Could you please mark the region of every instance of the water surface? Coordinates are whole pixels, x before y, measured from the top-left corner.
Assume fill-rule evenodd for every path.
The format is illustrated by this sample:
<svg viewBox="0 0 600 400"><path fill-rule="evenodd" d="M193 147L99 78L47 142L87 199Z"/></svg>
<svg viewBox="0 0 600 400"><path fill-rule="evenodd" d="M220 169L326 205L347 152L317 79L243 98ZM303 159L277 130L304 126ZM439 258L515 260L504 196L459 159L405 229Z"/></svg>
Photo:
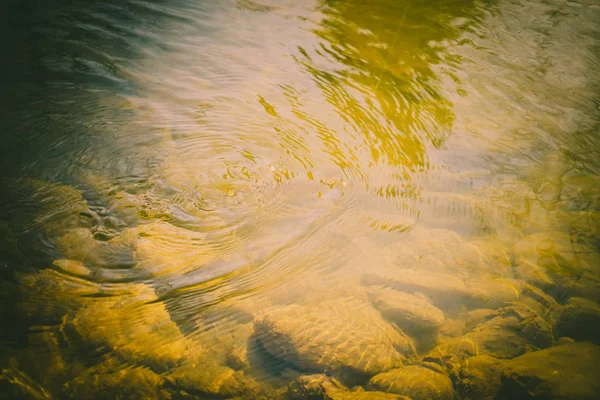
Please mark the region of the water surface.
<svg viewBox="0 0 600 400"><path fill-rule="evenodd" d="M376 0L74 1L6 1L0 7L2 34L0 197L0 387L3 398L280 398L391 399L403 394L413 399L596 398L599 390L593 371L599 366L600 308L600 138L599 134L600 6L594 1L433 0Z"/></svg>

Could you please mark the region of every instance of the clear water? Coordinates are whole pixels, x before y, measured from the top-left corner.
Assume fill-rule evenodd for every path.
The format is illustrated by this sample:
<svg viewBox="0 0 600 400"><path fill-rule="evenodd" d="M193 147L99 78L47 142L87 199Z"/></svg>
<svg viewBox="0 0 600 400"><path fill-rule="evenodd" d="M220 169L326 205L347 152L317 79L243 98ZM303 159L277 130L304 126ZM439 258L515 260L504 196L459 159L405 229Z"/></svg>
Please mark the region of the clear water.
<svg viewBox="0 0 600 400"><path fill-rule="evenodd" d="M413 398L596 398L599 389L594 378L600 334L600 139L599 130L600 6L597 1L533 1L251 0L58 1L43 3L27 1L0 4L1 31L0 264L0 398L368 398L391 392ZM518 364L537 367L535 355L555 348L573 356L557 366L580 375L548 380L529 392L510 386ZM476 356L490 356L503 367L482 372L492 391L485 395L469 371ZM377 383L381 372L415 369L414 385ZM429 372L451 387L424 393ZM593 341L587 362L576 352ZM309 391L306 375L315 381Z"/></svg>

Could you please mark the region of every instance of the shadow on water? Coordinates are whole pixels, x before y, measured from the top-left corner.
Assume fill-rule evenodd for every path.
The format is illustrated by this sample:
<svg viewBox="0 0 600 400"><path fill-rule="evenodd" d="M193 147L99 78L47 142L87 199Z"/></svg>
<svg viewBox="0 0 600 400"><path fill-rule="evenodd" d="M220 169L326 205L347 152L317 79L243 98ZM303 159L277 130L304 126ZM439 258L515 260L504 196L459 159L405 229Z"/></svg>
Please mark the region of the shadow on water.
<svg viewBox="0 0 600 400"><path fill-rule="evenodd" d="M118 67L120 58L135 56L135 35L126 32L127 20L132 21L133 13L127 19L125 9L119 14L119 2L113 2L111 15L111 3L60 1L50 3L29 1L23 2L3 2L2 20L3 66L2 84L3 96L3 142L6 146L2 161L3 174L14 174L21 169L28 168L46 176L59 173L61 153L64 149L56 149L58 143L68 148L93 145L93 138L85 135L86 127L99 121L93 121L99 110L97 99L98 92L131 90ZM34 163L42 164L35 171Z"/></svg>
<svg viewBox="0 0 600 400"><path fill-rule="evenodd" d="M133 114L126 98L137 91L129 73L144 56L140 51L163 45L155 39L162 34L168 21L179 18L176 6L166 7L166 2L116 2L57 1L51 2L25 1L6 1L0 5L2 61L0 84L2 94L0 178L5 189L0 200L4 240L7 244L6 257L14 259L15 247L25 254L18 257L36 263L45 262L35 258L40 253L56 255L47 242L40 243L40 238L31 235L42 219L58 221L63 220L63 227L89 226L96 215L84 206L85 201L78 191L49 186L45 189L31 179L81 187L84 182L79 170L89 168L112 171L117 176L137 173L137 180L144 180L143 167L131 172L123 169L114 154L120 152L121 139L141 130L130 125ZM25 235L18 246L14 245L15 236Z"/></svg>

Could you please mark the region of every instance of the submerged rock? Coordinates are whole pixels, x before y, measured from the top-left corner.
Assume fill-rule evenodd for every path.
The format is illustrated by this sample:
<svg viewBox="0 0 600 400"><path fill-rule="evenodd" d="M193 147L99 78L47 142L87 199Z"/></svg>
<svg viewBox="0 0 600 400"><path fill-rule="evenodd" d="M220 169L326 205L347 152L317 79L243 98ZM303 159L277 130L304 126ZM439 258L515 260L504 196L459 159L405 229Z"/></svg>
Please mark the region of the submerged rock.
<svg viewBox="0 0 600 400"><path fill-rule="evenodd" d="M443 312L433 305L426 297L404 293L388 288L373 288L369 293L369 297L374 307L380 312L383 317L399 326L402 330L412 334L417 334L426 332L437 331L443 323L445 318Z"/></svg>
<svg viewBox="0 0 600 400"><path fill-rule="evenodd" d="M551 346L553 342L552 329L548 323L528 308L515 306L499 310L497 315L479 325L466 335L477 347L478 353L488 354L497 358L507 359L516 357L526 352Z"/></svg>
<svg viewBox="0 0 600 400"><path fill-rule="evenodd" d="M99 365L89 368L64 385L62 392L63 397L75 399L91 398L96 399L134 398L141 399L168 399L172 397L163 387L164 379L159 375L144 367L121 364L112 360L107 360Z"/></svg>
<svg viewBox="0 0 600 400"><path fill-rule="evenodd" d="M159 221L138 226L125 231L110 242L129 244L133 250L136 263L136 269L151 276L180 276L193 269L206 264L215 259L215 254L208 245L207 234L180 228L165 222Z"/></svg>
<svg viewBox="0 0 600 400"><path fill-rule="evenodd" d="M80 261L70 260L62 259L64 260L55 260L53 263L54 266L71 275L78 276L83 278L88 277L92 274L92 271L88 268Z"/></svg>
<svg viewBox="0 0 600 400"><path fill-rule="evenodd" d="M350 391L335 379L321 374L316 374L312 375L305 375L301 376L291 383L288 389L288 396L294 400L412 400L407 397L399 395L382 392L370 391L366 391L363 389L358 389Z"/></svg>
<svg viewBox="0 0 600 400"><path fill-rule="evenodd" d="M419 366L407 366L385 372L372 377L368 384L368 389L394 393L407 396L415 400L454 400L454 391L452 383L448 376L432 369Z"/></svg>
<svg viewBox="0 0 600 400"><path fill-rule="evenodd" d="M496 309L513 303L519 300L521 293L521 285L514 280L495 278L490 276L486 276L467 282L468 286L472 292L473 299L469 301L466 305L471 308L487 308Z"/></svg>
<svg viewBox="0 0 600 400"><path fill-rule="evenodd" d="M16 307L21 317L31 319L32 323L49 325L60 324L65 315L73 313L81 307L86 296L94 296L100 294L99 286L75 276L63 274L53 269L45 269L35 273L17 275L21 300Z"/></svg>
<svg viewBox="0 0 600 400"><path fill-rule="evenodd" d="M462 336L465 328L465 321L459 318L453 319L447 318L442 325L439 330L439 334L443 336L450 337L457 337Z"/></svg>
<svg viewBox="0 0 600 400"><path fill-rule="evenodd" d="M519 278L527 280L532 284L540 287L558 299L568 295L575 295L592 299L600 302L600 279L598 278L600 262L600 257L594 246L579 242L576 238L558 231L531 234L525 237L514 246L514 253L516 268Z"/></svg>
<svg viewBox="0 0 600 400"><path fill-rule="evenodd" d="M454 337L450 338L444 338L439 345L428 352L423 358L424 361L430 363L434 363L442 367L451 372L455 370L465 360L478 354L478 350L476 345L469 337Z"/></svg>
<svg viewBox="0 0 600 400"><path fill-rule="evenodd" d="M301 369L317 371L332 371L349 370L361 374L372 375L401 365L405 357L414 354L414 346L411 339L385 321L378 312L369 305L353 299L340 299L307 306L292 305L277 308L255 321L255 333L264 348L272 355Z"/></svg>
<svg viewBox="0 0 600 400"><path fill-rule="evenodd" d="M60 343L61 334L58 327L49 327L30 327L30 332L27 338L28 345L26 347L15 349L17 351L15 361L18 361L18 365L20 370L24 371L48 391L53 392L60 387L60 383L68 376L70 365L68 362L69 356L67 349L61 348Z"/></svg>
<svg viewBox="0 0 600 400"><path fill-rule="evenodd" d="M552 288L556 285L554 281L546 271L545 269L541 267L526 260L520 260L515 267L517 277L529 283L534 286L542 288Z"/></svg>
<svg viewBox="0 0 600 400"><path fill-rule="evenodd" d="M432 301L435 306L447 313L459 313L464 307L471 308L498 308L518 300L520 291L519 285L514 281L489 277L479 277L471 281L460 278L456 275L424 270L386 268L380 271L363 275L361 282L368 286L386 286L404 293L416 295L425 295Z"/></svg>
<svg viewBox="0 0 600 400"><path fill-rule="evenodd" d="M200 233L177 227L162 221L156 221L129 228L107 241L100 241L95 238L89 229L74 229L67 232L57 239L58 250L67 258L55 261L54 265L70 273L82 276L93 276L96 280L125 281L144 279L153 276L183 275L192 268L207 264L215 258L214 251L209 250L205 233Z"/></svg>
<svg viewBox="0 0 600 400"><path fill-rule="evenodd" d="M575 343L561 345L547 349L526 354L506 362L501 378L502 388L499 394L498 398L515 399L587 400L597 398L600 391L600 380L598 380L598 372L600 368L600 347L590 343Z"/></svg>
<svg viewBox="0 0 600 400"><path fill-rule="evenodd" d="M220 365L210 358L206 358L193 364L176 369L166 377L167 386L173 391L186 392L193 398L209 396L211 397L245 399L263 399L278 398L280 393L269 385L262 383L240 371L235 371L228 367Z"/></svg>
<svg viewBox="0 0 600 400"><path fill-rule="evenodd" d="M571 298L563 310L558 320L555 330L557 337L562 337L566 336L579 341L590 341L600 346L600 305L590 300L582 298Z"/></svg>
<svg viewBox="0 0 600 400"><path fill-rule="evenodd" d="M439 331L445 319L443 312L436 307L423 295L415 295L401 292L388 288L373 288L369 293L369 298L374 307L378 310L385 319L393 323L412 337L416 344L419 351L433 347L436 343Z"/></svg>
<svg viewBox="0 0 600 400"><path fill-rule="evenodd" d="M494 400L501 387L501 377L504 361L487 355L479 355L466 360L458 372L456 382L456 388L458 392L463 400Z"/></svg>
<svg viewBox="0 0 600 400"><path fill-rule="evenodd" d="M364 275L361 280L363 284L370 286L372 285L379 286L383 285L404 293L414 294L421 293L429 297L436 306L444 310L455 310L460 308L464 302L472 298L473 294L466 286L462 280L452 275L424 270L409 270L401 269L387 268L378 272L369 273Z"/></svg>
<svg viewBox="0 0 600 400"><path fill-rule="evenodd" d="M537 287L525 284L520 301L520 304L529 308L538 315L550 323L548 324L554 325L555 321L562 311L562 306L552 297Z"/></svg>
<svg viewBox="0 0 600 400"><path fill-rule="evenodd" d="M83 192L70 186L53 183L49 183L31 179L27 179L22 182L24 193L30 192L29 200L36 206L31 208L37 211L31 215L25 216L26 223L35 223L40 227L50 236L55 237L68 230L75 228L88 228L92 226L97 216L88 206L87 202L83 197Z"/></svg>
<svg viewBox="0 0 600 400"><path fill-rule="evenodd" d="M163 371L187 361L192 361L197 354L202 352L202 348L182 335L177 326L171 319L163 303L157 301L152 289L143 285L124 285L115 293L105 293L105 296L89 298L73 318L65 321L64 331L69 333L70 340L75 344L81 344L96 351L114 351L123 361L140 363L149 367L156 371Z"/></svg>
<svg viewBox="0 0 600 400"><path fill-rule="evenodd" d="M327 399L331 398L331 392L336 392L345 389L341 383L334 379L322 374L316 374L312 375L304 375L299 377L289 385L288 392L289 397L300 400L309 399Z"/></svg>
<svg viewBox="0 0 600 400"><path fill-rule="evenodd" d="M469 330L473 329L479 325L484 323L498 315L498 311L491 309L477 309L467 312L464 316L465 324L465 328Z"/></svg>
<svg viewBox="0 0 600 400"><path fill-rule="evenodd" d="M52 398L51 394L44 388L37 383L30 377L21 371L13 368L3 368L0 372L0 392L3 398L10 399L43 400Z"/></svg>
<svg viewBox="0 0 600 400"><path fill-rule="evenodd" d="M430 229L416 226L407 236L397 251L395 264L403 268L411 266L420 270L424 269L448 274L474 277L480 274L492 272L495 276L512 277L510 258L503 247L499 245L496 238L488 237L481 237L473 241L468 241L454 230L448 229Z"/></svg>

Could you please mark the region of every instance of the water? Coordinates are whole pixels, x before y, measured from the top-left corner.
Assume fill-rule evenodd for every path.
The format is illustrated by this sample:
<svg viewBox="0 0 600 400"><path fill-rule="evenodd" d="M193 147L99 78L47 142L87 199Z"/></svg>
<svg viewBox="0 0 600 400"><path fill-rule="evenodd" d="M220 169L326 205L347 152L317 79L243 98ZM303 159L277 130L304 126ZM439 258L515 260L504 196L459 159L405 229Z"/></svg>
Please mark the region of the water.
<svg viewBox="0 0 600 400"><path fill-rule="evenodd" d="M596 1L433 1L351 0L103 1L58 1L46 3L5 1L0 7L2 62L0 244L0 399L89 398L391 399L403 395L417 399L597 398L600 336L600 141L599 130L600 6Z"/></svg>

